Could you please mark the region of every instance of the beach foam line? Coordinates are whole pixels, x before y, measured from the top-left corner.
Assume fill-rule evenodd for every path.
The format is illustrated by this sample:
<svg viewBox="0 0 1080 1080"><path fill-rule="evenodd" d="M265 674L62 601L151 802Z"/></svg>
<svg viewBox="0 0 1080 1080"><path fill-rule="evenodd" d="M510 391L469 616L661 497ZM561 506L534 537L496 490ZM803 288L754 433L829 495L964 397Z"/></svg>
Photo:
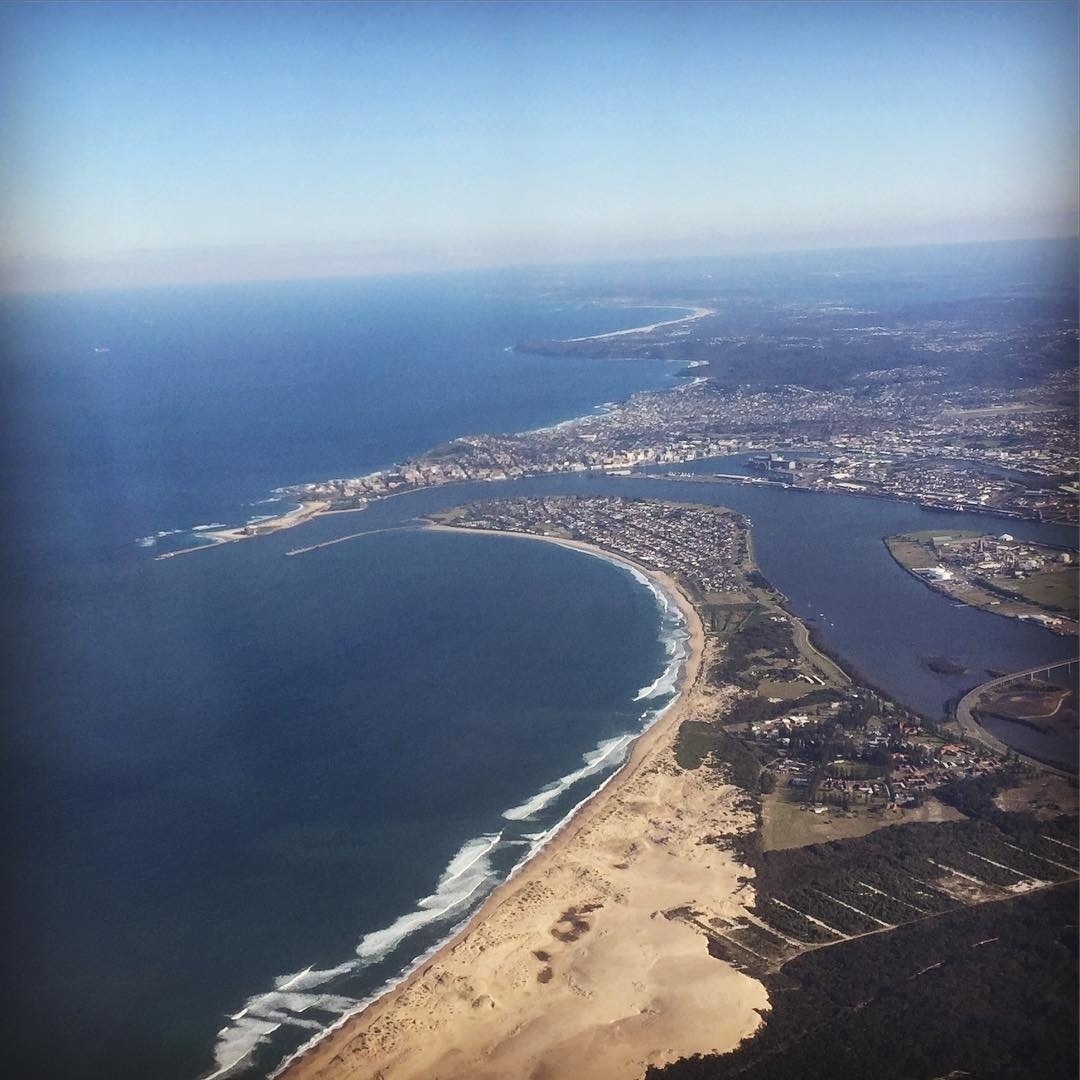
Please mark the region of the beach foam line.
<svg viewBox="0 0 1080 1080"><path fill-rule="evenodd" d="M203 1080L223 1080L248 1060L255 1049L284 1024L311 1029L312 1037L287 1056L270 1074L269 1080L279 1077L295 1060L408 979L467 927L477 907L476 903L495 887L514 879L581 810L619 776L622 768L616 768L548 829L507 838L501 832L485 834L465 842L444 869L433 894L418 901L415 910L400 917L384 929L367 934L356 948L357 959L320 971L310 968L275 979L275 991L254 997L237 1016L239 1022L221 1031L215 1059L229 1063ZM443 936L363 1000L340 995L293 993L357 971L390 955L416 931L438 923L463 908L462 915ZM615 564L651 590L661 611L660 637L672 659L662 678L673 676L673 691L688 653L684 646L689 639L682 609L660 585L618 556L573 545L563 545ZM581 778L626 762L629 748L679 701L680 695L674 693L657 708L642 712L640 729L603 742L583 757L583 769L573 771ZM526 853L502 879L492 869L490 857L497 848L515 846L528 843ZM325 1006L325 1011L341 1013L324 1027L296 1014L309 1008L318 1011ZM572 785L559 781L540 792L547 804Z"/></svg>
<svg viewBox="0 0 1080 1080"><path fill-rule="evenodd" d="M275 980L275 989L280 991L293 990L307 990L324 985L331 980L354 970L357 966L356 961L349 961L335 967L327 969L315 969L312 965L292 975L280 976Z"/></svg>
<svg viewBox="0 0 1080 1080"><path fill-rule="evenodd" d="M366 998L360 1001L352 1011L344 1014L286 1057L269 1076L268 1080L276 1080L296 1061L325 1038L344 1027L348 1022L404 983L468 926L474 912L468 912L443 938L407 964L398 975L390 979ZM520 861L513 866L501 884L510 882L524 869L582 808L603 791L620 773L616 769L595 789L586 795L551 827L538 833L523 834L524 838L531 841L528 852ZM650 717L640 734L644 733L675 704L674 700L667 703ZM204 1080L216 1080L212 1076Z"/></svg>
<svg viewBox="0 0 1080 1080"><path fill-rule="evenodd" d="M356 949L356 958L330 968L317 969L312 966L275 978L273 990L252 996L218 1034L214 1055L217 1068L203 1080L223 1080L248 1063L253 1052L284 1025L315 1031L317 1039L333 1027L301 1014L312 1011L336 1014L339 1021L348 1018L385 993L414 970L423 957L410 962L398 978L380 989L374 997L362 1000L338 994L307 992L340 977L347 976L386 957L413 933L447 918L499 882L491 867L490 854L504 841L501 833L489 833L466 841L446 866L432 894L419 900L415 910L399 917L387 927L364 935ZM429 951L432 955L448 938L444 937ZM453 927L449 936L457 932L460 926Z"/></svg>
<svg viewBox="0 0 1080 1080"><path fill-rule="evenodd" d="M669 661L661 675L652 683L640 690L634 699L635 702L655 699L675 692L684 662L688 654L687 649L689 638L682 625L665 627L661 635Z"/></svg>
<svg viewBox="0 0 1080 1080"><path fill-rule="evenodd" d="M172 529L170 530L160 530L152 534L136 539L135 542L139 547L151 547L155 546L158 540L185 532L183 529Z"/></svg>
<svg viewBox="0 0 1080 1080"><path fill-rule="evenodd" d="M636 567L613 555L575 547L574 549L600 558L630 573L636 582L647 587L653 595L661 612L660 640L664 643L666 654L670 659L663 672L651 683L639 691L633 700L637 702L674 694L687 654L686 645L688 638L681 609L660 585ZM627 733L601 742L596 749L583 755L584 766L565 775L547 786L524 802L503 812L504 819L515 821L527 820L549 805L573 785L613 764L621 764L634 740L655 721L649 721L642 731Z"/></svg>
<svg viewBox="0 0 1080 1080"><path fill-rule="evenodd" d="M493 887L497 879L492 870L489 855L502 839L502 833L485 835L468 840L453 858L440 878L434 893L418 901L415 910L400 916L386 928L365 934L355 951L364 966L377 962L390 954L410 935L432 924L443 920L451 913L470 901L485 886Z"/></svg>
<svg viewBox="0 0 1080 1080"><path fill-rule="evenodd" d="M222 1080L241 1066L246 1067L251 1054L282 1026L291 1026L322 1033L326 1024L302 1014L313 1010L338 1015L352 1011L360 1004L358 1000L343 995L306 993L295 989L282 989L283 985L293 987L300 981L316 979L322 981L352 970L356 965L351 963L337 968L317 972L310 967L299 973L276 980L277 989L250 998L243 1009L229 1018L233 1022L219 1031L214 1053L216 1069L206 1080Z"/></svg>
<svg viewBox="0 0 1080 1080"><path fill-rule="evenodd" d="M629 733L603 741L593 750L583 755L584 766L566 774L522 803L503 812L502 818L513 821L528 820L549 805L576 783L595 774L612 765L621 763L625 758L628 748L639 733Z"/></svg>
<svg viewBox="0 0 1080 1080"><path fill-rule="evenodd" d="M474 913L470 910L438 941L403 967L399 973L358 1003L354 1009L345 1013L291 1053L270 1074L268 1080L276 1080L296 1061L325 1038L339 1030L355 1017L403 984L435 956L460 933L466 929ZM521 838L529 842L529 847L524 857L515 864L500 884L509 883L531 863L584 806L597 797L619 776L621 769L614 769L600 784L581 799L550 827L539 832L521 834ZM681 698L677 694L658 708L644 712L640 731L628 737L631 744L656 724ZM516 841L503 841L508 845Z"/></svg>
<svg viewBox="0 0 1080 1080"><path fill-rule="evenodd" d="M678 677L678 662L671 662L665 669L652 683L640 689L634 699L635 702L651 699L673 691Z"/></svg>
<svg viewBox="0 0 1080 1080"><path fill-rule="evenodd" d="M598 796L619 776L621 769L616 769L593 790L587 794L578 802L558 821L545 831L535 835L530 850L522 860L513 866L506 878L506 882L513 880L572 819L581 809ZM631 744L656 724L680 699L676 696L654 712L644 714L643 718L644 722L641 730L630 737Z"/></svg>
<svg viewBox="0 0 1080 1080"><path fill-rule="evenodd" d="M358 1001L355 1008L343 1014L287 1056L269 1075L268 1080L275 1080L297 1059L301 1057L327 1036L340 1029L353 1018L401 985L433 957L450 941L466 928L472 916L470 912L448 930L447 934L409 962L394 976L389 979L365 998ZM208 1077L203 1080L215 1080Z"/></svg>
<svg viewBox="0 0 1080 1080"><path fill-rule="evenodd" d="M218 1067L213 1073L207 1075L203 1080L222 1080L232 1074L239 1068L246 1065L255 1049L264 1042L281 1027L280 1023L258 1020L246 1017L230 1027L221 1030L218 1034L218 1043L215 1049L215 1060Z"/></svg>

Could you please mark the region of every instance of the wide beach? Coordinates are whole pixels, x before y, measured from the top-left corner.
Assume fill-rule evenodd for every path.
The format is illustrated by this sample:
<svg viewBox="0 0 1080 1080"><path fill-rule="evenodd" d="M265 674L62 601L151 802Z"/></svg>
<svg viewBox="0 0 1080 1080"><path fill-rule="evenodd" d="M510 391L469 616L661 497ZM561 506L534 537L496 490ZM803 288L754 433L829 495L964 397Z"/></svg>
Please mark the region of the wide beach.
<svg viewBox="0 0 1080 1080"><path fill-rule="evenodd" d="M761 984L708 954L706 935L673 912L692 908L697 923L738 917L754 896L745 879L749 871L729 852L705 840L752 829L754 817L740 805L739 793L706 766L684 771L676 764L673 743L684 719L713 717L728 704L730 690L707 686L701 677L709 645L694 607L669 576L637 566L682 609L689 637L678 697L634 745L628 761L519 872L498 888L461 932L399 986L306 1050L279 1074L289 1080L343 1080L348 1077L425 1078L540 1077L609 1080L642 1076L646 1067L698 1052L728 1050L756 1029L769 1000ZM544 539L608 558L608 553L578 542L497 533L506 537Z"/></svg>

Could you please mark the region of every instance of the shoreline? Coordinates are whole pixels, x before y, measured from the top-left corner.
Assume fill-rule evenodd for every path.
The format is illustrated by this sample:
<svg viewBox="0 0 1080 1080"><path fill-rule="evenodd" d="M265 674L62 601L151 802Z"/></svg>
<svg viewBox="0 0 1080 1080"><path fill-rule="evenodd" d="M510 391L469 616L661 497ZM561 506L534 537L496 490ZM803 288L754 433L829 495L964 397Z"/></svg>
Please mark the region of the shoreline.
<svg viewBox="0 0 1080 1080"><path fill-rule="evenodd" d="M672 326L699 319L716 313L715 309L701 307L681 308L690 311L688 315L675 319L662 321L651 324L593 335L559 340L575 343L608 339L638 333L648 333L662 327ZM674 305L677 311L681 306Z"/></svg>
<svg viewBox="0 0 1080 1080"><path fill-rule="evenodd" d="M452 936L395 986L285 1061L273 1075L284 1080L329 1080L363 1073L418 1078L434 1075L432 1055L454 1059L439 1062L438 1076L486 1076L482 1064L490 1061L493 1052L516 1061L516 1067L491 1076L518 1074L523 1040L533 1047L526 1053L530 1061L565 1034L557 1025L545 1038L543 1034L551 998L559 996L550 965L547 978L535 975L537 989L550 1001L546 1006L526 1000L510 1011L515 1023L470 1011L459 1015L452 996L441 992L442 969L466 962L462 979L477 964L460 954L474 952L485 968L492 965L491 954L507 953L505 964L529 962L539 971L546 951L510 946L498 935L510 925L516 933L521 916L514 908L526 907L539 882L567 876L574 859L574 848L588 847L590 833L603 832L607 819L637 808L628 789L652 777L646 767L671 752L678 730L700 688L706 642L698 612L678 585L667 573L647 569L634 561L584 542L532 534L428 524L423 527L436 531L483 534L554 543L642 573L682 614L687 634L686 653L676 686L677 696L634 741L625 762L556 827L557 831L528 859L519 864ZM708 974L742 979L760 991L736 1034L725 1040L733 1046L761 1021L756 1009L768 1005L761 985L708 956L704 937L651 911L644 932L681 935L680 947L695 937ZM565 893L554 892L547 899L557 926L559 911L570 916L568 936L574 936L574 927L591 925L575 913L580 873L573 873ZM429 1027L429 1008L443 1009L441 1039L428 1031L411 1039L402 1037L401 1025ZM634 848L636 835L648 832L652 820L633 812L617 831ZM699 1045L677 1047L674 1056L715 1049L704 1035L698 1035ZM462 1028L479 1043L470 1062L460 1050ZM711 861L730 863L729 869L746 870L732 856L709 848ZM635 1077L656 1061L648 1060L648 1050L626 1075ZM562 940L554 928L536 939L542 941ZM588 966L588 949L578 949L578 967ZM664 1016L662 1021L677 1026L678 1016ZM604 904L585 904L580 910L590 912ZM521 1024L530 1031L530 1040L521 1039ZM570 994L579 1013L582 1007L571 988ZM418 1013L413 999L418 997L424 1002ZM358 1059L346 1067L345 1056ZM498 969L491 981L500 982Z"/></svg>
<svg viewBox="0 0 1080 1080"><path fill-rule="evenodd" d="M298 526L312 520L328 510L330 503L325 500L306 500L294 509L272 518L235 527L217 530L207 530L199 535L208 538L209 542L159 554L154 556L155 560L163 560L214 548L224 544L253 539Z"/></svg>

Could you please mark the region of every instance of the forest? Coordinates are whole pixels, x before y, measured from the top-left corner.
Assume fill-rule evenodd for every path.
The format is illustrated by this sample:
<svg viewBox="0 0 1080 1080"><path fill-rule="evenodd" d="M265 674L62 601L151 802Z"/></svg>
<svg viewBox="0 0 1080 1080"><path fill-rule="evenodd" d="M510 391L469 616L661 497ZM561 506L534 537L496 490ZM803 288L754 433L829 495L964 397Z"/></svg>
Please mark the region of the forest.
<svg viewBox="0 0 1080 1080"><path fill-rule="evenodd" d="M928 919L805 953L788 962L779 973L764 976L772 1005L761 1031L730 1054L695 1057L647 1071L647 1080L804 1080L839 1076L847 1080L924 1080L956 1074L981 1080L1075 1080L1080 1063L1077 1052L1077 884L1072 882L1021 897L959 909Z"/></svg>

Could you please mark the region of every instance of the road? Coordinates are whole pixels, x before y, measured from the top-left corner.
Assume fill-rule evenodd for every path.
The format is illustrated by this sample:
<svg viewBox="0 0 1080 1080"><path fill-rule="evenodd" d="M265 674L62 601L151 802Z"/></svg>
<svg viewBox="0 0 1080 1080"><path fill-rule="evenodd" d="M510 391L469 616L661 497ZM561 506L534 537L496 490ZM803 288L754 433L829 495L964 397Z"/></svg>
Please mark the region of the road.
<svg viewBox="0 0 1080 1080"><path fill-rule="evenodd" d="M955 716L962 735L979 742L1000 754L1004 755L1015 751L986 731L975 718L974 711L977 702L982 695L1005 686L1019 678L1080 663L1080 660L1074 659L1047 665L1040 665L991 680L976 687L963 696L956 708ZM1043 769L1065 776L1074 775L1065 771L1036 760L1019 755L1023 759Z"/></svg>

